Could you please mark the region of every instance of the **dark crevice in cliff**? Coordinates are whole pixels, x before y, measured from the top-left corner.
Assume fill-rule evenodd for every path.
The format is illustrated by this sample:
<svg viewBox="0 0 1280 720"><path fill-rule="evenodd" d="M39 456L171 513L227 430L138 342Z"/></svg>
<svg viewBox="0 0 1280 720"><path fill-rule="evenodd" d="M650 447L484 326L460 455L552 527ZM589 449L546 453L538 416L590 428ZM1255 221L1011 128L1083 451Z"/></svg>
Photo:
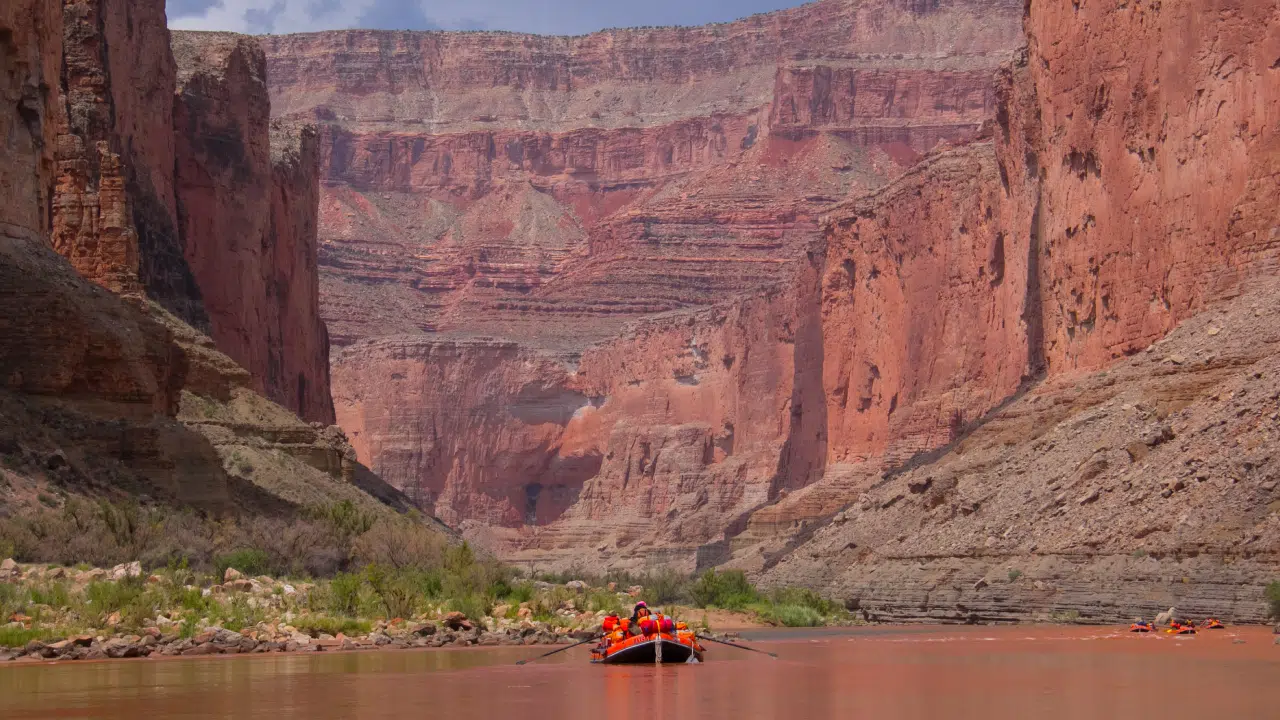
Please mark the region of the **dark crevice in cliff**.
<svg viewBox="0 0 1280 720"><path fill-rule="evenodd" d="M183 253L183 243L159 200L148 190L141 188L133 177L135 173L130 163L128 190L130 198L133 221L138 235L139 278L148 296L188 324L204 333L210 333L210 321L204 306L201 293ZM176 202L179 219L179 226L183 224L183 209L180 202Z"/></svg>
<svg viewBox="0 0 1280 720"><path fill-rule="evenodd" d="M1026 298L1022 320L1026 328L1027 359L1026 378L1032 380L1043 378L1047 372L1044 330L1044 316L1040 261L1042 249L1043 225L1042 209L1043 201L1037 188L1036 203L1031 222L1028 249Z"/></svg>

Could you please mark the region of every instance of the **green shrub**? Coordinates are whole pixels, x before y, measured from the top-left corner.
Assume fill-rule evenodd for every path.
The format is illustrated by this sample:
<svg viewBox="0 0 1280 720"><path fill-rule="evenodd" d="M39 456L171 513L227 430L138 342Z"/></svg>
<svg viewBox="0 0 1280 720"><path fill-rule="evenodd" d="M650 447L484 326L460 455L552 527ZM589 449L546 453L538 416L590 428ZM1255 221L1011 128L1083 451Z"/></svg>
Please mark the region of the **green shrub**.
<svg viewBox="0 0 1280 720"><path fill-rule="evenodd" d="M1280 621L1280 581L1274 581L1267 586L1265 592L1265 597L1268 605L1269 617Z"/></svg>
<svg viewBox="0 0 1280 720"><path fill-rule="evenodd" d="M1018 580L1022 575L1022 571L1015 569L1010 569L1008 572L1008 578L1010 582L1014 582Z"/></svg>
<svg viewBox="0 0 1280 720"><path fill-rule="evenodd" d="M6 622L9 617L20 609L21 604L19 598L18 588L14 585L7 583L0 583L0 623Z"/></svg>
<svg viewBox="0 0 1280 720"><path fill-rule="evenodd" d="M265 551L258 549L241 549L219 556L215 561L215 568L216 580L220 582L228 568L233 568L249 576L264 575L270 572L270 559Z"/></svg>
<svg viewBox="0 0 1280 720"><path fill-rule="evenodd" d="M67 586L63 583L56 582L31 588L29 592L31 603L46 605L56 609L68 607L71 603L70 596Z"/></svg>
<svg viewBox="0 0 1280 720"><path fill-rule="evenodd" d="M742 610L759 599L759 593L740 570L730 570L720 573L713 570L708 570L696 580L690 588L689 593L694 605L701 608L714 607L731 610Z"/></svg>
<svg viewBox="0 0 1280 720"><path fill-rule="evenodd" d="M415 581L414 573L405 570L395 571L383 566L374 564L367 567L365 573L366 579L381 603L388 619L412 617L417 605L419 583Z"/></svg>
<svg viewBox="0 0 1280 720"><path fill-rule="evenodd" d="M85 597L93 612L105 615L118 611L122 612L141 598L145 590L142 579L137 577L127 577L119 581L96 581L89 584L85 591Z"/></svg>
<svg viewBox="0 0 1280 720"><path fill-rule="evenodd" d="M364 580L361 575L349 573L339 573L329 584L329 611L335 614L348 616L357 614L360 602L360 592Z"/></svg>
<svg viewBox="0 0 1280 720"><path fill-rule="evenodd" d="M594 613L601 611L618 614L622 614L625 609L616 592L596 588L588 590L584 610Z"/></svg>
<svg viewBox="0 0 1280 720"><path fill-rule="evenodd" d="M691 591L690 584L686 576L670 568L663 568L648 575L636 579L638 584L644 588L647 601L656 604L665 604L677 602L688 597Z"/></svg>
<svg viewBox="0 0 1280 720"><path fill-rule="evenodd" d="M509 592L504 596L497 598L512 605L518 605L532 600L535 595L535 590L531 583L523 582L519 582L511 585Z"/></svg>
<svg viewBox="0 0 1280 720"><path fill-rule="evenodd" d="M809 608L823 616L837 615L843 612L843 607L839 604L826 599L810 589L794 587L777 588L769 593L769 598L772 603L778 605L791 605Z"/></svg>
<svg viewBox="0 0 1280 720"><path fill-rule="evenodd" d="M256 626L260 622L265 620L265 613L261 610L250 605L249 598L244 595L236 594L220 614L221 618L220 625L230 630L239 631Z"/></svg>
<svg viewBox="0 0 1280 720"><path fill-rule="evenodd" d="M488 614L492 608L491 603L477 593L458 597L451 597L447 604L448 609L461 612L469 619L478 619Z"/></svg>
<svg viewBox="0 0 1280 720"><path fill-rule="evenodd" d="M336 503L310 507L303 514L314 520L327 524L333 533L344 540L349 541L366 533L374 526L376 518L373 514L359 509L351 500L345 500Z"/></svg>

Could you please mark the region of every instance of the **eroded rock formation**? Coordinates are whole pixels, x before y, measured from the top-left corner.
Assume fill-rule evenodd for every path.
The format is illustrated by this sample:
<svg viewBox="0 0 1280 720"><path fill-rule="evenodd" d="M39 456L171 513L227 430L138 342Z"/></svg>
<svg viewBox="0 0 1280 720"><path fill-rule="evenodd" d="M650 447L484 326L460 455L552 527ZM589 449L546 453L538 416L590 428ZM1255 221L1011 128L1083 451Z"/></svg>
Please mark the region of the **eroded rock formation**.
<svg viewBox="0 0 1280 720"><path fill-rule="evenodd" d="M230 512L288 514L305 505L346 499L379 512L408 509L407 500L360 466L339 428L309 423L252 391L262 382L217 349L216 343L161 306L195 314L200 298L185 282L182 254L173 255L174 211L173 63L163 26L163 3L22 2L0 9L0 189L0 347L0 513L12 513L72 495L166 503L218 515ZM268 278L282 323L310 319L290 332L309 336L294 347L317 352L298 372L323 371L325 333L315 314L314 214L316 187L314 134L303 130L280 144L276 158L266 154L263 214L268 227L290 237L269 249L277 255ZM314 391L298 386L298 396L314 401ZM213 218L186 216L193 222L213 223ZM310 275L293 284L291 271ZM268 114L261 109L264 136Z"/></svg>
<svg viewBox="0 0 1280 720"><path fill-rule="evenodd" d="M823 2L714 28L612 31L582 38L537 38L506 34L331 33L265 38L276 115L323 123L322 260L325 318L333 332L336 411L362 458L443 517L512 548L574 548L601 526L623 556L654 546L687 561L701 544L722 542L726 525L821 476L828 458L819 290L822 255L818 218L844 199L884 185L941 144L969 142L996 112L995 70L1021 42L1019 3ZM659 519L681 529L664 534Z"/></svg>
<svg viewBox="0 0 1280 720"><path fill-rule="evenodd" d="M212 337L219 347L249 371L256 389L310 420L333 422L328 383L327 334L319 315L316 278L317 149L314 130L308 127L272 126L263 52L254 38L232 34L176 32L172 34L178 81L174 114L177 148L176 182L186 257L200 287Z"/></svg>
<svg viewBox="0 0 1280 720"><path fill-rule="evenodd" d="M1226 597L1277 561L1256 547L1273 533L1274 513L1257 511L1213 543L1194 539L1217 521L1186 514L1187 530L1166 537L1112 505L1112 492L1155 514L1139 485L1179 474L1188 458L1157 453L1089 475L1098 486L1042 510L1038 475L1088 461L1065 439L1061 457L1028 439L1050 429L1070 437L1091 409L1125 395L1183 398L1142 415L1152 422L1212 396L1231 373L1143 385L1147 364L1127 374L1084 376L1143 350L1181 323L1276 272L1277 42L1276 2L1103 5L1065 2L828 2L707 29L614 31L581 38L354 32L267 39L276 113L323 123L322 251L324 311L334 331L336 411L359 454L422 502L513 558L538 562L737 564L773 580L818 585L893 617L1007 617L1059 607L1097 619L1116 615L1069 585L1132 570L1145 578L1113 586L1119 596L1153 595L1184 553L1250 559L1235 572L1209 572L1183 596L1209 611L1256 619L1257 599ZM991 555L1046 569L1022 591L991 599ZM1222 488L1227 508L1271 502L1266 479L1254 490ZM1243 368L1270 357L1269 341L1260 335L1228 363ZM948 573L975 574L960 592L945 591ZM1100 395L1070 389L1082 377L1111 388ZM1033 428L997 433L1006 418L1027 418ZM1079 443L1114 446L1108 431Z"/></svg>

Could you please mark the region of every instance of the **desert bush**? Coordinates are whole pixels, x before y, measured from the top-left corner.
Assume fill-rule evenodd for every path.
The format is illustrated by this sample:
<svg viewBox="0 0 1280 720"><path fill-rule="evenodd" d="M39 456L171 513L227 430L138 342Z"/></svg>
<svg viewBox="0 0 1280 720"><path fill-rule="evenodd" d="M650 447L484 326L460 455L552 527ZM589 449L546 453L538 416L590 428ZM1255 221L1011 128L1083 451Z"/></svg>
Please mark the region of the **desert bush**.
<svg viewBox="0 0 1280 720"><path fill-rule="evenodd" d="M633 578L625 578L628 584L637 584L643 587L648 601L657 604L672 603L691 598L692 589L689 582L688 577L670 568L662 568L650 574ZM618 583L622 588L627 586Z"/></svg>
<svg viewBox="0 0 1280 720"><path fill-rule="evenodd" d="M32 587L28 593L32 604L46 605L56 609L67 607L71 604L70 594L66 584L59 582L52 582L40 586Z"/></svg>
<svg viewBox="0 0 1280 720"><path fill-rule="evenodd" d="M779 604L770 602L753 606L759 619L766 623L788 627L817 627L826 624L823 614L808 605L786 604Z"/></svg>
<svg viewBox="0 0 1280 720"><path fill-rule="evenodd" d="M786 587L772 590L768 595L770 602L776 605L786 605L807 608L822 616L830 616L844 613L844 609L841 605L827 599L808 588Z"/></svg>
<svg viewBox="0 0 1280 720"><path fill-rule="evenodd" d="M367 633L371 630L372 625L367 621L343 617L328 617L320 615L309 615L297 619L293 624L298 630L313 637L317 637L323 633L335 636L340 633L348 634Z"/></svg>
<svg viewBox="0 0 1280 720"><path fill-rule="evenodd" d="M411 617L415 612L420 594L420 586L413 571L403 570L393 570L381 565L374 564L365 568L365 577L385 611L387 619Z"/></svg>
<svg viewBox="0 0 1280 720"><path fill-rule="evenodd" d="M744 610L749 605L759 599L759 593L740 570L728 570L721 573L714 570L707 570L693 583L689 590L690 598L695 606L702 608L713 607L732 610Z"/></svg>
<svg viewBox="0 0 1280 720"><path fill-rule="evenodd" d="M350 499L330 504L313 506L305 509L303 516L326 525L333 534L347 542L366 533L374 526L376 518L372 513L359 509Z"/></svg>
<svg viewBox="0 0 1280 720"><path fill-rule="evenodd" d="M21 627L0 626L0 647L8 647L19 648L25 646L32 640L47 641L60 639L61 633L50 628L33 628L29 629Z"/></svg>
<svg viewBox="0 0 1280 720"><path fill-rule="evenodd" d="M272 570L270 558L264 550L256 549L240 549L217 557L215 561L215 579L221 581L229 567L247 575L261 575L266 574Z"/></svg>
<svg viewBox="0 0 1280 720"><path fill-rule="evenodd" d="M447 609L461 612L468 618L476 619L486 615L492 610L492 603L483 596L476 594L470 594L450 598L447 603Z"/></svg>
<svg viewBox="0 0 1280 720"><path fill-rule="evenodd" d="M356 562L363 564L380 564L395 569L413 568L428 569L441 567L444 563L447 543L439 533L423 525L413 517L387 517L379 520L353 542L352 554Z"/></svg>
<svg viewBox="0 0 1280 720"><path fill-rule="evenodd" d="M361 575L352 573L340 573L328 584L329 594L328 610L333 613L339 615L356 615L360 602L360 594L364 580Z"/></svg>
<svg viewBox="0 0 1280 720"><path fill-rule="evenodd" d="M1269 617L1273 619L1280 620L1280 581L1273 581L1265 588L1265 596L1268 606Z"/></svg>

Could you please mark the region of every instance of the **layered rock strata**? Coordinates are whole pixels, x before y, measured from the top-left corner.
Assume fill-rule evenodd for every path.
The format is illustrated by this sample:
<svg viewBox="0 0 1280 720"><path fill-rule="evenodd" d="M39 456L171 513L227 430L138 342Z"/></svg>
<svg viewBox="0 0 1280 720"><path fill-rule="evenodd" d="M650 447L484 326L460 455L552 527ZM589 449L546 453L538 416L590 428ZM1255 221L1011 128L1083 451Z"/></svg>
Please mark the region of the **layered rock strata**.
<svg viewBox="0 0 1280 720"><path fill-rule="evenodd" d="M764 571L769 582L804 581L840 594L872 615L902 619L1016 619L1040 614L1108 622L1173 606L1187 613L1262 620L1261 584L1277 572L1275 481L1270 455L1275 394L1266 384L1277 356L1270 318L1279 250L1274 212L1276 147L1270 115L1280 97L1275 72L1277 3L1117 7L1035 2L1028 10L1028 59L1005 70L996 125L1001 185L1013 212L1008 236L1029 238L1026 313L1028 374L1042 379L937 456L919 458L899 472L869 474L868 493L851 504L815 503L828 517L778 505L771 514L791 521L786 530L749 547L742 537L735 562Z"/></svg>
<svg viewBox="0 0 1280 720"><path fill-rule="evenodd" d="M1268 462L1182 477L1238 439L1252 451L1268 446L1269 394L1225 410L1211 404L1266 378L1274 348L1258 321L1278 259L1275 207L1277 3L1091 4L824 2L739 23L700 29L624 31L579 38L351 32L267 39L277 113L323 123L323 310L334 327L336 412L359 454L422 502L512 558L533 563L745 567L768 581L818 586L879 617L966 620L1059 615L1110 620L1170 603L1248 621L1260 618L1258 581L1276 568ZM1207 322L1220 306L1240 322L1241 343L1193 373L1188 353L1211 352L1189 340L1162 365L1140 361L1142 351L1174 329ZM1226 419L1225 430L1180 443L1119 441L1142 424L1171 423L1173 436ZM1245 308L1220 305L1241 292L1258 293Z"/></svg>
<svg viewBox="0 0 1280 720"><path fill-rule="evenodd" d="M825 2L710 29L613 31L581 38L542 38L512 35L348 32L265 38L274 113L323 124L322 295L333 336L336 414L363 459L434 511L507 547L560 553L603 525L622 556L672 544L655 521L680 516L676 557L689 561L699 546L723 540L725 526L821 476L827 450L819 303L821 263L819 217L845 198L883 186L940 145L969 142L996 112L995 69L1019 44L1019 3Z"/></svg>

